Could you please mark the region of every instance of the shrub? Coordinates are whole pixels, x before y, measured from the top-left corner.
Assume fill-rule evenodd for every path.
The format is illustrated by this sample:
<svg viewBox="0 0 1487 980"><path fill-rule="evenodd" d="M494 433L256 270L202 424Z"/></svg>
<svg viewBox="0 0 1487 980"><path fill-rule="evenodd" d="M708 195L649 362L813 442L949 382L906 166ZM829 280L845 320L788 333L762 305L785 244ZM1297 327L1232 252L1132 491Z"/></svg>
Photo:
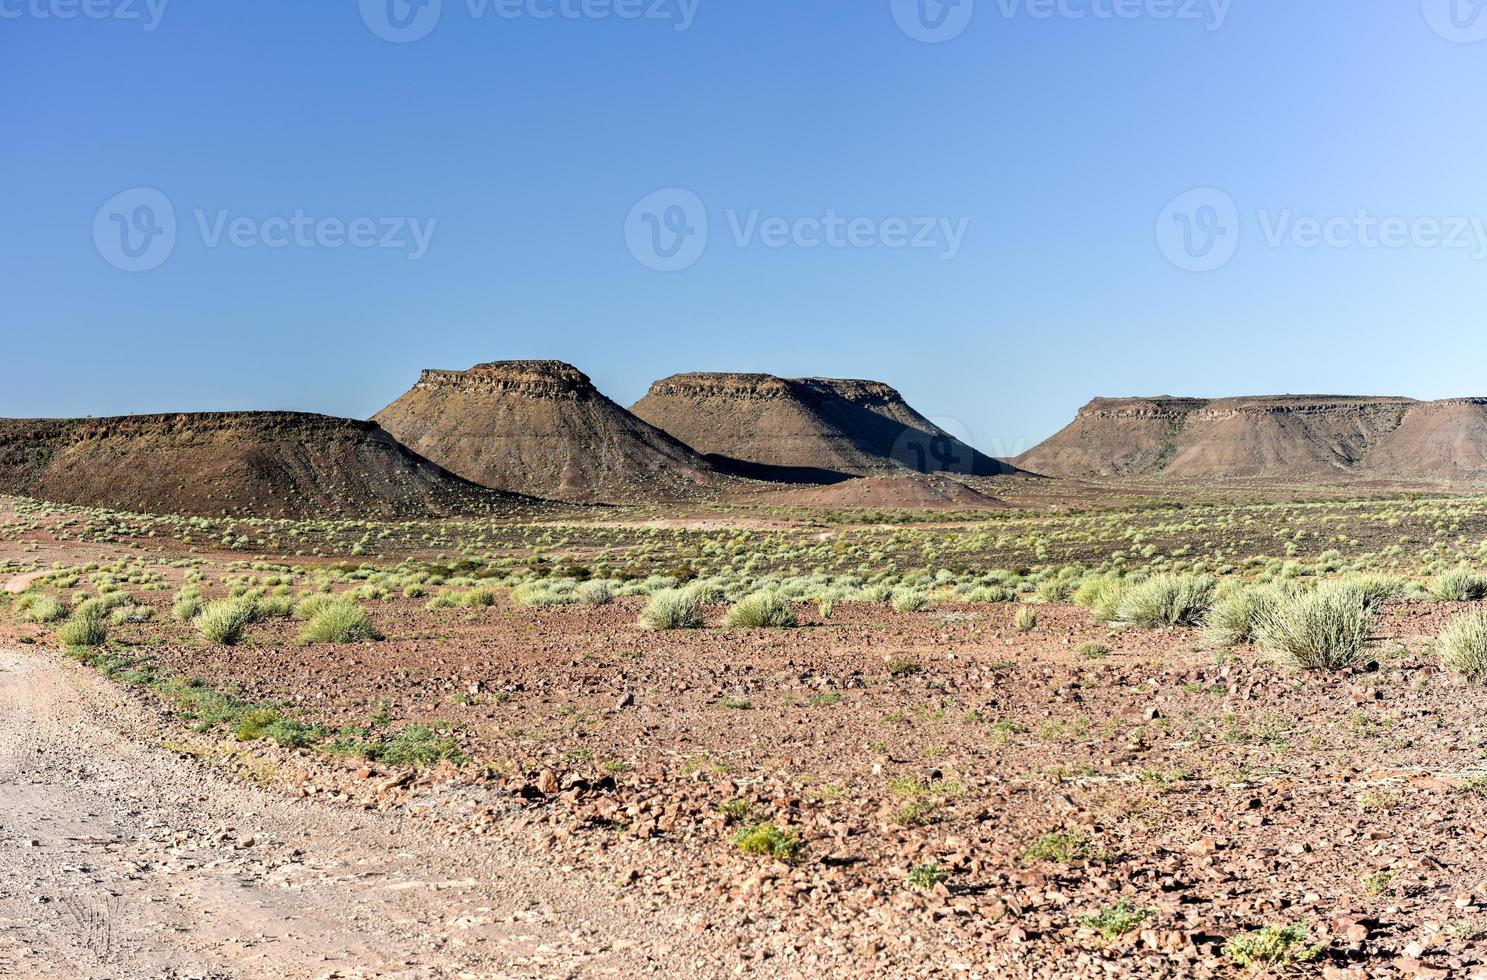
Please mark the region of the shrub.
<svg viewBox="0 0 1487 980"><path fill-rule="evenodd" d="M197 630L209 642L233 646L239 641L246 626L254 621L254 604L252 600L231 599L216 601L206 606L196 619Z"/></svg>
<svg viewBox="0 0 1487 980"><path fill-rule="evenodd" d="M698 599L686 590L673 588L661 591L652 595L640 618L641 625L649 629L662 630L700 628L704 623Z"/></svg>
<svg viewBox="0 0 1487 980"><path fill-rule="evenodd" d="M735 838L735 843L744 854L767 856L789 863L796 863L802 857L804 845L796 831L782 829L771 823L762 823L740 829Z"/></svg>
<svg viewBox="0 0 1487 980"><path fill-rule="evenodd" d="M1348 575L1343 580L1344 584L1361 592L1365 605L1375 609L1389 602L1394 602L1404 598L1406 591L1405 582L1392 576L1378 575Z"/></svg>
<svg viewBox="0 0 1487 980"><path fill-rule="evenodd" d="M928 595L922 591L913 589L895 589L891 595L890 603L894 609L905 612L917 612L926 608L931 604Z"/></svg>
<svg viewBox="0 0 1487 980"><path fill-rule="evenodd" d="M592 580L580 584L576 590L576 595L579 602L586 605L604 605L610 603L613 599L613 592L609 582L602 580Z"/></svg>
<svg viewBox="0 0 1487 980"><path fill-rule="evenodd" d="M1476 574L1467 569L1456 569L1442 574L1430 584L1427 590L1431 597L1438 600L1459 602L1478 601L1487 597L1487 577Z"/></svg>
<svg viewBox="0 0 1487 980"><path fill-rule="evenodd" d="M381 636L373 626L370 617L362 607L350 601L340 601L325 607L306 623L299 635L299 642L303 644L324 643L350 643L380 640Z"/></svg>
<svg viewBox="0 0 1487 980"><path fill-rule="evenodd" d="M1108 576L1100 576L1086 580L1073 595L1073 603L1089 610L1097 622L1111 622L1115 620L1122 600L1130 585L1126 581Z"/></svg>
<svg viewBox="0 0 1487 980"><path fill-rule="evenodd" d="M1091 659L1100 659L1109 655L1111 651L1107 645L1095 642L1087 642L1079 646L1076 651L1081 656Z"/></svg>
<svg viewBox="0 0 1487 980"><path fill-rule="evenodd" d="M32 623L48 624L60 621L67 616L68 610L65 604L57 599L46 596L38 596L30 601L25 608L25 618Z"/></svg>
<svg viewBox="0 0 1487 980"><path fill-rule="evenodd" d="M1121 600L1115 617L1116 621L1144 628L1191 626L1200 623L1211 607L1216 589L1216 582L1212 577L1159 574L1127 590Z"/></svg>
<svg viewBox="0 0 1487 980"><path fill-rule="evenodd" d="M481 588L472 590L463 594L460 598L460 604L466 607L475 608L493 606L496 602L496 596L493 590Z"/></svg>
<svg viewBox="0 0 1487 980"><path fill-rule="evenodd" d="M61 625L57 631L57 637L66 647L94 647L102 645L107 640L108 628L102 611L94 607L89 607L85 604L77 609L69 620Z"/></svg>
<svg viewBox="0 0 1487 980"><path fill-rule="evenodd" d="M775 592L767 590L751 594L732 606L726 616L726 624L732 627L761 628L788 628L796 625L797 618L790 604Z"/></svg>
<svg viewBox="0 0 1487 980"><path fill-rule="evenodd" d="M172 616L179 621L188 622L199 616L205 607L205 601L199 594L191 593L181 595L172 607Z"/></svg>
<svg viewBox="0 0 1487 980"><path fill-rule="evenodd" d="M1237 934L1225 944L1224 951L1237 966L1244 967L1274 965L1310 961L1320 954L1322 946L1310 944L1310 931L1307 925L1297 924L1289 926L1267 926L1263 929Z"/></svg>
<svg viewBox="0 0 1487 980"><path fill-rule="evenodd" d="M294 608L294 618L304 621L311 620L321 612L332 605L344 601L331 594L313 594L300 599Z"/></svg>
<svg viewBox="0 0 1487 980"><path fill-rule="evenodd" d="M568 580L544 580L539 582L525 583L516 587L512 593L513 600L524 606L537 607L558 606L575 604L578 600L576 593L576 583Z"/></svg>
<svg viewBox="0 0 1487 980"><path fill-rule="evenodd" d="M1440 634L1437 644L1443 664L1448 669L1476 682L1487 680L1487 610L1477 610L1450 620Z"/></svg>
<svg viewBox="0 0 1487 980"><path fill-rule="evenodd" d="M1314 591L1286 596L1262 613L1255 628L1256 637L1263 646L1300 668L1333 671L1343 669L1356 663L1363 657L1374 622L1374 613L1366 603L1365 593L1341 583L1334 582L1321 585Z"/></svg>
<svg viewBox="0 0 1487 980"><path fill-rule="evenodd" d="M1014 617L1014 626L1020 632L1031 632L1038 625L1038 615L1035 609L1024 606L1017 611Z"/></svg>
<svg viewBox="0 0 1487 980"><path fill-rule="evenodd" d="M294 600L288 596L268 596L259 598L254 601L252 613L254 621L260 621L270 619L287 619L294 615L296 607Z"/></svg>
<svg viewBox="0 0 1487 980"><path fill-rule="evenodd" d="M114 608L108 618L113 625L124 625L132 623L144 623L153 618L154 611L150 606L126 605Z"/></svg>
<svg viewBox="0 0 1487 980"><path fill-rule="evenodd" d="M1078 832L1051 832L1040 837L1027 847L1025 855L1028 859L1070 865L1093 858L1095 853L1086 835Z"/></svg>
<svg viewBox="0 0 1487 980"><path fill-rule="evenodd" d="M1256 627L1262 616L1272 610L1284 593L1276 586L1244 586L1225 593L1215 602L1205 619L1206 639L1214 645L1229 646L1254 642Z"/></svg>

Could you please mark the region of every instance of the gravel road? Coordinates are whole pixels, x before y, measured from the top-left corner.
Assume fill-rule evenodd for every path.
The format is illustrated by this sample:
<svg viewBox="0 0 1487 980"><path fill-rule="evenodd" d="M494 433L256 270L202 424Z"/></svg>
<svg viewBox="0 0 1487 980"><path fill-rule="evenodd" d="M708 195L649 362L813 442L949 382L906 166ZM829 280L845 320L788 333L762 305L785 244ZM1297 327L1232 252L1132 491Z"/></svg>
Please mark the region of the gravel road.
<svg viewBox="0 0 1487 980"><path fill-rule="evenodd" d="M605 883L556 869L514 848L486 842L423 839L417 821L298 801L238 783L191 759L149 744L147 711L100 676L46 650L0 650L0 976L65 978L288 977L577 977L697 974L674 961L688 941L656 918L638 919L615 904Z"/></svg>

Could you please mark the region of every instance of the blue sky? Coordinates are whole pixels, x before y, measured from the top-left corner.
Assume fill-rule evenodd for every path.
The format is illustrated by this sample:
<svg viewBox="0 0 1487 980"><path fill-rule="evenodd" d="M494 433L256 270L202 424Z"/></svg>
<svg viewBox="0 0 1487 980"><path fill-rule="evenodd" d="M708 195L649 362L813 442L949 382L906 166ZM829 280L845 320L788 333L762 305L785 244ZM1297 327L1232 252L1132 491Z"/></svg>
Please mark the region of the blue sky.
<svg viewBox="0 0 1487 980"><path fill-rule="evenodd" d="M272 0L243 4L85 0L0 0L0 177L0 282L6 361L0 416L93 415L180 409L290 408L367 417L428 368L538 355L573 361L625 405L657 378L683 370L743 370L881 378L991 452L1009 455L1051 433L1095 394L1381 393L1433 397L1487 393L1480 371L1487 272L1487 184L1481 178L1487 23L1466 0L971 0L800 4L781 0L449 0L419 10L400 0ZM176 221L171 243L157 213L162 196Z"/></svg>

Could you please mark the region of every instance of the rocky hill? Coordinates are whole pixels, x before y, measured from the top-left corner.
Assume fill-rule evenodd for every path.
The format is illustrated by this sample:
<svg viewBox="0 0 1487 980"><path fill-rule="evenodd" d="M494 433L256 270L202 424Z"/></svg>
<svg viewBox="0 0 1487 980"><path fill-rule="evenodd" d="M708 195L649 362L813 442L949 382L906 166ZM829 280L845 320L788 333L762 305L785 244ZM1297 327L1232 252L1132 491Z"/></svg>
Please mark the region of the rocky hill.
<svg viewBox="0 0 1487 980"><path fill-rule="evenodd" d="M506 361L478 365L466 371L425 370L415 386L374 418L407 446L464 478L486 486L555 499L593 501L691 498L726 483L726 478L688 446L639 419L599 392L581 371L560 361Z"/></svg>
<svg viewBox="0 0 1487 980"><path fill-rule="evenodd" d="M1396 397L1280 395L1215 399L1144 398L1096 399L1082 409L1071 425L1014 461L1023 468L1047 475L1068 477L1163 476L1182 478L1321 480L1354 477L1383 480L1442 480L1487 478L1487 399L1460 399L1432 402Z"/></svg>
<svg viewBox="0 0 1487 980"><path fill-rule="evenodd" d="M894 388L880 382L815 378L787 379L764 374L688 373L655 382L646 397L631 408L636 415L696 449L725 469L752 477L793 482L833 483L854 476L871 476L910 472L992 476L1012 472L1013 468L966 445L916 412Z"/></svg>
<svg viewBox="0 0 1487 980"><path fill-rule="evenodd" d="M142 512L218 516L408 519L443 515L497 513L521 503L515 498L470 484L404 448L375 423L286 411L154 415L68 420L0 420L0 491L60 502Z"/></svg>

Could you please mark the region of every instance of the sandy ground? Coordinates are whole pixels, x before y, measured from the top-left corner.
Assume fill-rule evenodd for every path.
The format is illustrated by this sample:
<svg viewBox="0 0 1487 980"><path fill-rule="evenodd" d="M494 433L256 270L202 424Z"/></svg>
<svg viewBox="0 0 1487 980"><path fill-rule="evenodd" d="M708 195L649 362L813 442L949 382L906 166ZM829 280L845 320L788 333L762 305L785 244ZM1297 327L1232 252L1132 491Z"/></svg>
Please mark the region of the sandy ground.
<svg viewBox="0 0 1487 980"><path fill-rule="evenodd" d="M217 776L199 764L136 739L149 720L98 676L51 653L4 650L0 655L0 977L528 977L678 975L667 955L676 942L659 919L636 922L618 910L600 885L486 842L458 845L411 836L400 820L285 799Z"/></svg>

